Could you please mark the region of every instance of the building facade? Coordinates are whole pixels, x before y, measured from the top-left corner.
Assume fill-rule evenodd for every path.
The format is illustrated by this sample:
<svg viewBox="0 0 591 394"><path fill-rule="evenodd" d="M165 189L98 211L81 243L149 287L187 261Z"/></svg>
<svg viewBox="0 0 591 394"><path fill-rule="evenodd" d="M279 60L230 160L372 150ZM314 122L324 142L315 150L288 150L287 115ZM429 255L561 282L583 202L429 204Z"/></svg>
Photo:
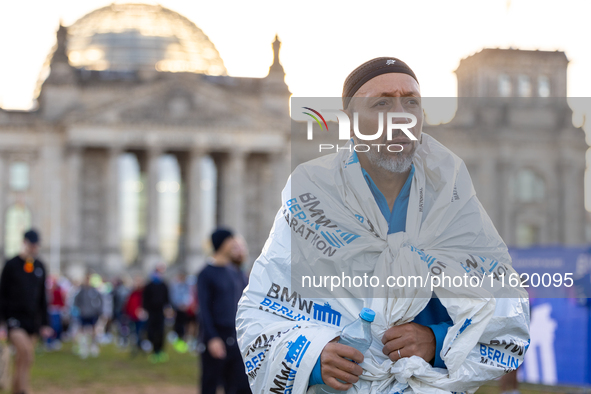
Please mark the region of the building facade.
<svg viewBox="0 0 591 394"><path fill-rule="evenodd" d="M89 13L69 27L59 26L56 46L48 58L38 89L38 107L31 111L0 111L0 249L6 257L18 252L23 231L30 227L39 229L43 238L41 254L53 272L67 272L89 266L100 273L117 274L131 267L148 271L161 260L195 272L204 262L208 233L215 225L229 226L246 238L253 260L261 251L280 203L279 198L292 164L305 157L290 158L298 137L305 138L303 129L292 134L288 107L290 94L279 59L280 41L273 42L274 59L266 78L230 78L214 45L198 27L182 16L160 6L137 4L114 4ZM572 126L572 112L566 101L566 55L561 52L486 49L461 61L457 70L459 105L454 119L445 125L425 126L424 131L434 136L466 162L478 196L507 245L584 244L587 215L584 206L585 139L583 131ZM177 170L174 179L164 176L163 158ZM129 179L125 163L136 169L133 177Z"/></svg>
<svg viewBox="0 0 591 394"><path fill-rule="evenodd" d="M5 255L17 252L24 227L32 226L42 233L42 256L54 272L89 267L106 274L116 274L130 267L149 269L163 259L167 248L162 239L162 222L168 218L163 206L167 190L176 194L178 219L173 230L174 252L168 260L195 272L202 263L207 237L202 224L204 216L213 217L214 224L228 226L244 236L254 254L261 250L280 204L280 191L289 173L289 133L288 108L289 92L279 60L280 41L273 42L274 62L265 78L230 78L215 47L201 30L181 15L159 6L136 4L113 4L90 13L69 27L59 26L55 48L47 62L47 77L39 82L38 109L31 111L0 111L0 246ZM135 220L139 222L135 238L124 243L122 220L130 215L122 201L126 190L122 180L122 156L135 160L139 169ZM178 169L178 182L162 182L162 156L172 159ZM205 193L203 167L208 161L214 165L214 192ZM203 198L216 199L204 204Z"/></svg>
<svg viewBox="0 0 591 394"><path fill-rule="evenodd" d="M567 102L566 80L568 60L563 52L532 51L509 49L486 49L462 60L456 71L458 82L458 109L452 121L443 125L425 127L424 131L432 135L464 160L470 173L478 196L507 245L525 247L536 245L580 245L586 242L586 225L588 216L584 202L584 177L586 166L585 154L588 148L583 130L573 126L573 112Z"/></svg>

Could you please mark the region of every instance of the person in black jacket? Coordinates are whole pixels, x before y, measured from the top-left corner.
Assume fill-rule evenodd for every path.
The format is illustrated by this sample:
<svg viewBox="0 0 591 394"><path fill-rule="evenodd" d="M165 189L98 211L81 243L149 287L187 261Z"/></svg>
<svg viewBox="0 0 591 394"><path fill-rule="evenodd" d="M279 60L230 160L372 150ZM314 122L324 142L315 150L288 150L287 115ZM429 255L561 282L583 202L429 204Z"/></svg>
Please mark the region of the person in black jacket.
<svg viewBox="0 0 591 394"><path fill-rule="evenodd" d="M150 361L155 362L164 362L168 360L167 354L163 352L164 339L165 309L169 308L169 290L163 278L166 267L164 264L159 264L151 276L151 280L145 287L143 293L143 307L146 311L148 315L146 330L147 330L148 340L152 343L153 349L153 353L150 357Z"/></svg>
<svg viewBox="0 0 591 394"><path fill-rule="evenodd" d="M211 237L212 243L215 251L207 266L199 273L197 286L200 309L200 330L201 342L206 346L201 355L202 367L201 394L215 394L218 385L223 384L225 394L247 394L251 392L237 341L235 322L238 302L247 283L247 277L233 264L233 260L239 259L240 248L231 230L221 228L215 231Z"/></svg>
<svg viewBox="0 0 591 394"><path fill-rule="evenodd" d="M5 263L0 279L0 321L7 326L9 339L16 349L12 391L16 394L23 394L27 392L29 384L30 369L34 360L34 347L39 333L44 337L52 336L52 330L49 326L45 285L46 273L44 266L36 257L39 249L39 235L35 230L25 232L22 252L18 255Z"/></svg>

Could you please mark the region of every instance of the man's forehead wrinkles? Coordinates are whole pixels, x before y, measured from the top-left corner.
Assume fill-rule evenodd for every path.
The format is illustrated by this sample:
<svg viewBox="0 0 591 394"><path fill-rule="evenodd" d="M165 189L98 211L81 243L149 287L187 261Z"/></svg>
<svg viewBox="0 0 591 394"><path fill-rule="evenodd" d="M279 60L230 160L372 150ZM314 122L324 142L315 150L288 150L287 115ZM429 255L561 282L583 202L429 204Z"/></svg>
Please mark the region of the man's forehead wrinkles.
<svg viewBox="0 0 591 394"><path fill-rule="evenodd" d="M364 90L360 90L355 96L370 98L373 97L420 97L420 93L411 88L410 90L402 89L389 90L378 92L372 92L372 88L368 91Z"/></svg>
<svg viewBox="0 0 591 394"><path fill-rule="evenodd" d="M376 97L414 97L419 96L418 92L412 91L405 91L399 92L401 91L396 91L395 93L389 92L383 92L378 96Z"/></svg>

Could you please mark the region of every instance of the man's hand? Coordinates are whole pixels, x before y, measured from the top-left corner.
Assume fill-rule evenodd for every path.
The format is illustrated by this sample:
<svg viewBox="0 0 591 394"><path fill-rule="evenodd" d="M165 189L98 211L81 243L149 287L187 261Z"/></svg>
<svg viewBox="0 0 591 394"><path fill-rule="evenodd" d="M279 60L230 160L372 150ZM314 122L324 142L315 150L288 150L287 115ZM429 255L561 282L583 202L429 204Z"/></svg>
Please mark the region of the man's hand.
<svg viewBox="0 0 591 394"><path fill-rule="evenodd" d="M170 319L174 318L175 314L174 309L171 307L169 306L164 309L164 314L166 318Z"/></svg>
<svg viewBox="0 0 591 394"><path fill-rule="evenodd" d="M54 335L54 331L51 327L47 326L42 326L40 329L40 334L42 338L46 339Z"/></svg>
<svg viewBox="0 0 591 394"><path fill-rule="evenodd" d="M338 337L325 346L320 356L321 364L321 372L322 378L325 384L337 390L345 391L352 387L352 383L358 382L358 376L362 374L364 369L350 360L353 360L358 363L363 362L364 357L361 352L349 346L337 343ZM343 383L336 379L338 379L347 383Z"/></svg>
<svg viewBox="0 0 591 394"><path fill-rule="evenodd" d="M140 308L137 309L137 315L140 321L146 321L148 318L148 312L144 309L140 307Z"/></svg>
<svg viewBox="0 0 591 394"><path fill-rule="evenodd" d="M432 330L428 327L411 322L398 326L392 327L386 331L382 339L382 343L384 344L383 353L389 357L393 361L397 361L401 358L410 357L414 355L423 358L426 362L430 362L435 358L436 344L435 336Z"/></svg>
<svg viewBox="0 0 591 394"><path fill-rule="evenodd" d="M213 357L217 359L224 359L226 356L226 350L225 345L222 339L218 337L214 338L213 338L208 342L207 347L209 352L212 356Z"/></svg>

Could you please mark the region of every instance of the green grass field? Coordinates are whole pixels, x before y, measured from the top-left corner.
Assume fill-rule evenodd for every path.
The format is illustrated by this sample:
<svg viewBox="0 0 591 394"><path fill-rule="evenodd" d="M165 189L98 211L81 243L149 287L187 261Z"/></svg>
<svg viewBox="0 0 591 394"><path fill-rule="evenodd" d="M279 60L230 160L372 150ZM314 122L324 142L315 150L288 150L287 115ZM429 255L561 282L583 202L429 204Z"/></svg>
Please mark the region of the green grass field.
<svg viewBox="0 0 591 394"><path fill-rule="evenodd" d="M110 389L125 387L138 387L175 386L190 388L195 392L198 378L197 357L189 353L181 354L174 351L170 345L166 349L169 356L169 362L154 364L149 361L147 355L141 353L133 358L128 349L119 349L113 345L102 346L100 355L96 358L81 359L76 355L72 353L70 344L65 344L60 351L50 352L38 351L33 369L31 382L34 393L43 393L69 391L85 387L94 386L98 389L91 392L115 393L119 391Z"/></svg>
<svg viewBox="0 0 591 394"><path fill-rule="evenodd" d="M132 358L128 349L122 350L113 345L102 346L99 357L82 360L71 352L71 344L65 344L62 350L54 352L37 351L35 364L32 371L32 384L33 394L65 393L96 394L144 394L161 393L174 394L197 393L197 384L199 377L198 358L191 353L179 354L168 344L167 351L170 360L166 363L152 364L146 354L140 354ZM521 394L548 393L582 393L587 391L583 387L568 387L521 384L520 388ZM478 394L499 394L497 382L493 381L478 389ZM3 394L9 391L0 391Z"/></svg>

